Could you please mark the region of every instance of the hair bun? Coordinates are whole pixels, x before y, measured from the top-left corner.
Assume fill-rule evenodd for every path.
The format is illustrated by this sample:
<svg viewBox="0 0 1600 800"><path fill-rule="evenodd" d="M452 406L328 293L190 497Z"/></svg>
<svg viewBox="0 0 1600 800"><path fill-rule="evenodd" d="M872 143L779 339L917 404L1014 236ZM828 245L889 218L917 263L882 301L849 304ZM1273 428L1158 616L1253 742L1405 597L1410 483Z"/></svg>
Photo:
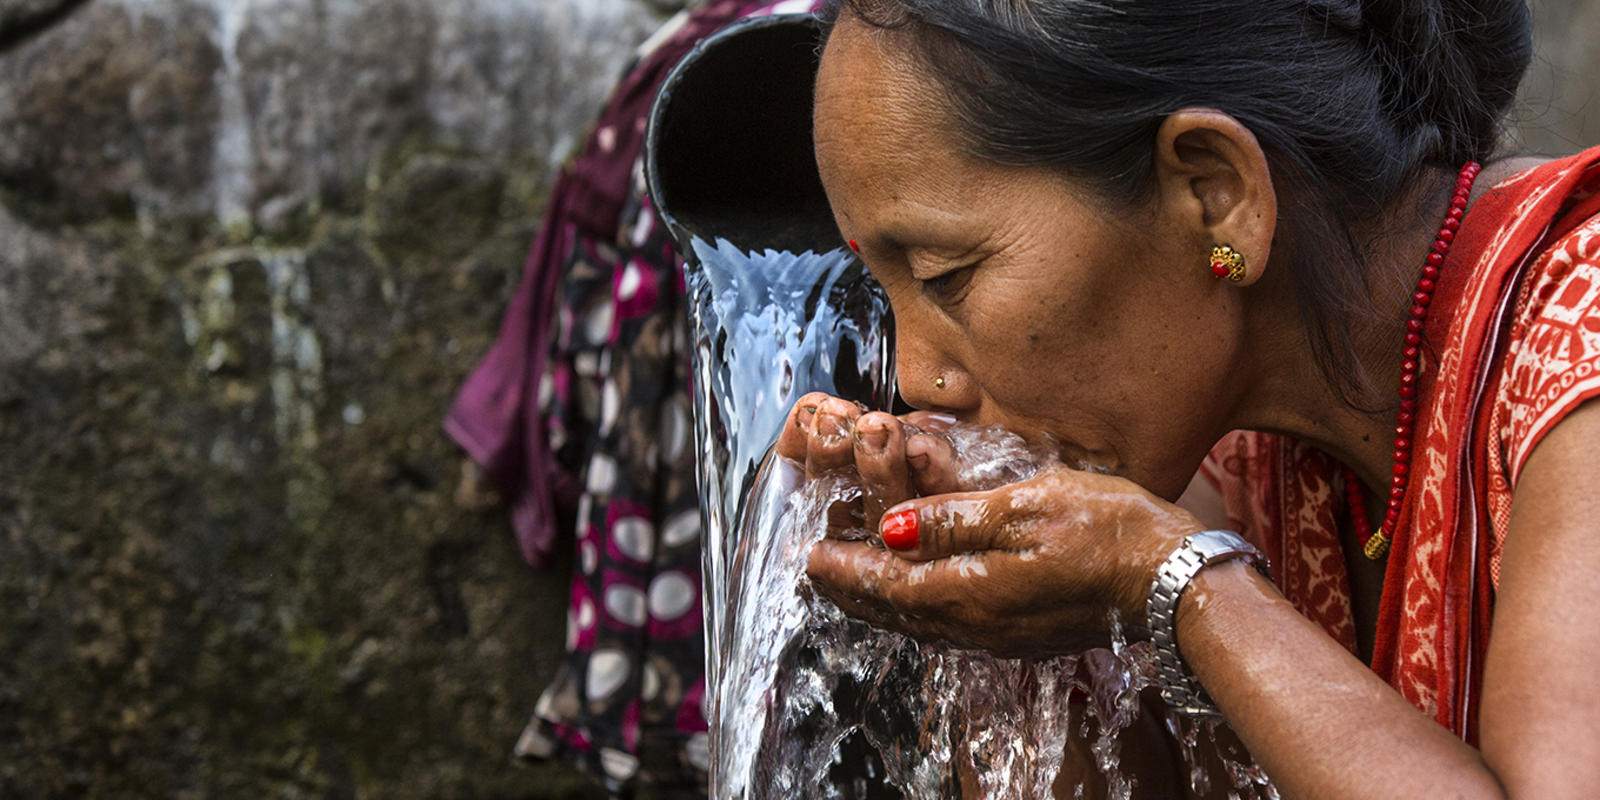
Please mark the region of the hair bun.
<svg viewBox="0 0 1600 800"><path fill-rule="evenodd" d="M1411 143L1410 159L1453 168L1469 160L1486 158L1494 151L1501 121L1516 96L1517 87L1532 57L1531 22L1524 0L1364 0L1360 8L1369 47L1385 78L1389 117L1413 129L1401 138Z"/></svg>

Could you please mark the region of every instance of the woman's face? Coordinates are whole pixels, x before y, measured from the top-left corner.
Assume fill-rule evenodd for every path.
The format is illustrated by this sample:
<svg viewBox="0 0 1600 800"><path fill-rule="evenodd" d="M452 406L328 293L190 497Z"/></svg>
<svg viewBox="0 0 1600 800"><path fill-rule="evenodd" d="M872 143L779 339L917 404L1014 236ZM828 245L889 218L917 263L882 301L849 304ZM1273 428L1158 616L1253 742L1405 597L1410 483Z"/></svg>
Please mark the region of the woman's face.
<svg viewBox="0 0 1600 800"><path fill-rule="evenodd" d="M1112 211L1056 172L1043 169L1003 167L962 152L938 86L903 49L905 32L875 30L845 15L828 41L818 79L815 116L816 156L843 237L858 242L862 258L891 298L896 320L899 388L906 401L919 408L946 411L975 424L998 424L1027 435L1048 434L1059 442L1066 462L1121 474L1170 499L1179 494L1218 435L1246 377L1241 374L1242 319L1235 292L1225 290L1209 271L1210 241L1158 199L1135 210Z"/></svg>

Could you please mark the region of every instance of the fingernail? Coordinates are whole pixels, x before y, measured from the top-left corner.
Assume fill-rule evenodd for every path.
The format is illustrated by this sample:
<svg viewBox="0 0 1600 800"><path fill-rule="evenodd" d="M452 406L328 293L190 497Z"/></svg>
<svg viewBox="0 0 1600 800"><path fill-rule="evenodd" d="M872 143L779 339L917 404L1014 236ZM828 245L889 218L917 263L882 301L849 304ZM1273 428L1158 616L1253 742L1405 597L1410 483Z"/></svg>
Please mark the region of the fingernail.
<svg viewBox="0 0 1600 800"><path fill-rule="evenodd" d="M848 429L846 422L835 414L821 412L817 421L817 431L820 435L832 438L845 436Z"/></svg>
<svg viewBox="0 0 1600 800"><path fill-rule="evenodd" d="M903 551L916 548L918 544L918 518L914 509L907 509L884 516L881 525L882 538L886 547L894 550Z"/></svg>
<svg viewBox="0 0 1600 800"><path fill-rule="evenodd" d="M911 467L919 472L926 469L929 463L929 457L927 453L919 453L917 454L908 455L907 460Z"/></svg>
<svg viewBox="0 0 1600 800"><path fill-rule="evenodd" d="M816 405L805 405L800 408L800 412L795 415L796 426L803 429L809 426L818 409Z"/></svg>
<svg viewBox="0 0 1600 800"><path fill-rule="evenodd" d="M858 427L856 432L858 440L870 451L876 452L881 451L886 447L888 438L886 429L879 427L864 429Z"/></svg>

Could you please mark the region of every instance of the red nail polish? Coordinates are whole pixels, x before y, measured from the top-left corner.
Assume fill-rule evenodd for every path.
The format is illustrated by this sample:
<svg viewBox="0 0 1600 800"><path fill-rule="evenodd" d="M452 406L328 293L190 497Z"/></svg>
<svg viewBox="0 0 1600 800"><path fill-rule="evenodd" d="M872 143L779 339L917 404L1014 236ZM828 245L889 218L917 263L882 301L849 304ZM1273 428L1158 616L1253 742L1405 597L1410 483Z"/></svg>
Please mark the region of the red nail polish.
<svg viewBox="0 0 1600 800"><path fill-rule="evenodd" d="M885 516L881 524L881 532L885 546L891 549L903 551L916 548L918 544L918 518L915 510L907 509Z"/></svg>

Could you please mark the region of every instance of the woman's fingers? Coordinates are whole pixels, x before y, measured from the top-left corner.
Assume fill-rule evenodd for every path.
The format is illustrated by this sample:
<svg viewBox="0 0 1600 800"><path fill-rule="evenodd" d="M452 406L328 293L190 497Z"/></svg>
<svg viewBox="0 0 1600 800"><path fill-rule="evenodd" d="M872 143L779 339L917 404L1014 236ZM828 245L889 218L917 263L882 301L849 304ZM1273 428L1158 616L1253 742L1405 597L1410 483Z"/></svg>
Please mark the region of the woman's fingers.
<svg viewBox="0 0 1600 800"><path fill-rule="evenodd" d="M807 459L808 442L815 428L815 415L825 401L830 399L829 395L819 392L812 392L800 398L791 409L789 416L774 445L775 453L796 463L804 464Z"/></svg>
<svg viewBox="0 0 1600 800"><path fill-rule="evenodd" d="M908 437L905 447L906 461L912 475L912 487L918 495L926 496L945 494L962 490L957 473L955 452L948 439L936 433L918 432Z"/></svg>
<svg viewBox="0 0 1600 800"><path fill-rule="evenodd" d="M806 481L833 474L851 463L854 457L852 432L855 420L861 413L859 406L844 400L815 392L803 396L796 404L774 447L777 455L804 466ZM864 530L876 525L876 516L869 521L863 518L861 502L857 497L831 503L827 511L829 535L842 536L865 536Z"/></svg>
<svg viewBox="0 0 1600 800"><path fill-rule="evenodd" d="M990 615L985 596L997 593L982 591L988 571L978 556L919 562L904 560L870 543L823 540L812 549L807 572L817 590L851 616L922 639L942 639L967 647L992 647L1005 640L1002 623ZM1000 554L1000 559L1015 560L1015 556ZM999 637L995 642L987 639L991 634Z"/></svg>
<svg viewBox="0 0 1600 800"><path fill-rule="evenodd" d="M1037 658L1109 645L1103 629L1104 607L1084 608L1067 594L1054 595L1058 588L1050 579L1052 571L1024 552L991 551L926 561L911 561L866 542L821 541L811 551L807 570L814 588L850 615L921 640L944 640L961 647L984 649L1007 658Z"/></svg>
<svg viewBox="0 0 1600 800"><path fill-rule="evenodd" d="M849 465L854 457L853 439L852 432L855 420L861 413L860 408L852 403L835 397L826 397L819 404L811 418L812 426L811 434L806 444L805 460L808 478L815 478Z"/></svg>
<svg viewBox="0 0 1600 800"><path fill-rule="evenodd" d="M935 575L931 564L921 564L901 559L868 542L854 541L822 540L813 547L808 563L808 574L824 594L849 613L881 624L894 616L901 623L890 627L904 628L906 620L921 618L937 610L929 606L930 598L938 598L943 590L956 588L942 585L945 575ZM930 578L934 578L934 586L926 586Z"/></svg>
<svg viewBox="0 0 1600 800"><path fill-rule="evenodd" d="M957 418L951 415L937 412L921 411L913 411L898 417L901 421L923 431L934 433L941 433L953 427L957 422Z"/></svg>
<svg viewBox="0 0 1600 800"><path fill-rule="evenodd" d="M1021 534L1039 511L1035 508L1038 492L1023 484L1014 484L990 491L946 494L906 502L887 510L879 526L884 545L901 557L913 561L928 561L991 551L1023 552L1035 546Z"/></svg>
<svg viewBox="0 0 1600 800"><path fill-rule="evenodd" d="M875 528L887 508L913 496L910 476L906 464L906 428L894 416L880 412L871 412L860 416L856 421L854 434L855 462L859 472L863 493L863 513L866 524Z"/></svg>

